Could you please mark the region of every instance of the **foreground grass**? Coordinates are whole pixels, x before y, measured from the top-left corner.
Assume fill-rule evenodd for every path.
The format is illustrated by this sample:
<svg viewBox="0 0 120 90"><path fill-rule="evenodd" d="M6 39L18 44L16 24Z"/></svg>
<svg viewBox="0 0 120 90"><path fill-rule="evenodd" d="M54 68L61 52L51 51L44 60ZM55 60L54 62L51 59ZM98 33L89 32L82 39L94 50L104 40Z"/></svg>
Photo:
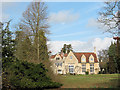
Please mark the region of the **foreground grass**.
<svg viewBox="0 0 120 90"><path fill-rule="evenodd" d="M119 76L120 74L98 74L96 75L61 75L61 79L63 84L62 88L114 88L118 87L119 82L118 81Z"/></svg>

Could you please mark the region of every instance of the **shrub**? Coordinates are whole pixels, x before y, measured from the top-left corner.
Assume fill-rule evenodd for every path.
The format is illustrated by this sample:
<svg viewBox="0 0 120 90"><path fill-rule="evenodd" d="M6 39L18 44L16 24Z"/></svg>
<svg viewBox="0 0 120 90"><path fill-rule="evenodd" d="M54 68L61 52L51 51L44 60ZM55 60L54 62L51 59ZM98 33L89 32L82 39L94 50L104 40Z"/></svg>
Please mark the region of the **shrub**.
<svg viewBox="0 0 120 90"><path fill-rule="evenodd" d="M15 87L17 89L33 88L57 88L61 86L62 86L62 84L55 82L54 82L46 75L47 69L45 69L44 65L42 63L38 64L29 63L26 61L17 61L13 63L12 63L8 70L10 81L11 85Z"/></svg>
<svg viewBox="0 0 120 90"><path fill-rule="evenodd" d="M87 75L90 73L87 71L84 73Z"/></svg>
<svg viewBox="0 0 120 90"><path fill-rule="evenodd" d="M102 72L100 70L98 74L102 74Z"/></svg>

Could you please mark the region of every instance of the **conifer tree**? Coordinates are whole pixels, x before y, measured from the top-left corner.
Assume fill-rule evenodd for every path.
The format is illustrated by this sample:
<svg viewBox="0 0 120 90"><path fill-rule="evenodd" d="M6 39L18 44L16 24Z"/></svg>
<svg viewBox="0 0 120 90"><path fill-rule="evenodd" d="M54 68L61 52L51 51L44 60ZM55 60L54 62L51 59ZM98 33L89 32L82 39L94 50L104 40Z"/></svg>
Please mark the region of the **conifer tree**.
<svg viewBox="0 0 120 90"><path fill-rule="evenodd" d="M109 72L111 73L115 73L117 69L117 65L116 54L116 44L114 43L113 45L113 42L109 48L108 52L109 56Z"/></svg>
<svg viewBox="0 0 120 90"><path fill-rule="evenodd" d="M13 61L15 48L14 49L15 43L13 42L15 42L12 38L13 33L9 30L10 21L12 20L8 21L6 27L4 23L3 25L5 26L5 29L2 30L2 62L3 60L2 64L3 62L3 67L7 65L4 65L8 62L12 62Z"/></svg>
<svg viewBox="0 0 120 90"><path fill-rule="evenodd" d="M67 45L65 43L61 51L61 52L66 53L70 53L68 52L73 51L72 48L71 44Z"/></svg>
<svg viewBox="0 0 120 90"><path fill-rule="evenodd" d="M6 28L2 28L2 77L3 81L2 79L3 83L2 81L2 87L7 87L7 88L11 87L11 85L9 81L10 79L9 80L9 75L8 71L9 73L8 68L11 66L12 62L16 61L15 60L15 56L14 55L15 47L14 49L15 44L14 39L12 37L13 33L9 30L9 27L11 20L5 23L1 23L4 25L2 26Z"/></svg>

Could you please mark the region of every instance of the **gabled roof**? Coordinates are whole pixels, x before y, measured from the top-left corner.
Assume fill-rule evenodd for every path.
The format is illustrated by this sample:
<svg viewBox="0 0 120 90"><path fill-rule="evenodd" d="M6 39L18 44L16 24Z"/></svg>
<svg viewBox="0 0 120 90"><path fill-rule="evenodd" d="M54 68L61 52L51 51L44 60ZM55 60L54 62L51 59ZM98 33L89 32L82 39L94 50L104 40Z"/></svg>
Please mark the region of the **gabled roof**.
<svg viewBox="0 0 120 90"><path fill-rule="evenodd" d="M91 54L94 58L94 62L98 62L96 54L92 52L73 52L73 53L76 57L77 58L79 63L81 63L81 59L82 55L85 55L86 59L86 62L89 63L89 58ZM57 54L53 55L49 58L51 59L55 58L55 57ZM67 57L68 55L69 54L64 54L64 57ZM60 58L63 58L63 55L62 54L58 54L62 57Z"/></svg>
<svg viewBox="0 0 120 90"><path fill-rule="evenodd" d="M79 63L81 63L81 59L82 55L85 55L86 59L86 62L89 62L89 58L91 54L94 58L94 62L98 62L96 54L92 52L80 52L78 53L74 53L74 54L78 60Z"/></svg>
<svg viewBox="0 0 120 90"><path fill-rule="evenodd" d="M50 56L50 59L56 58L55 57L57 54ZM62 57L60 58L63 58L63 55L62 54L58 54ZM68 54L64 54L64 57L67 57Z"/></svg>
<svg viewBox="0 0 120 90"><path fill-rule="evenodd" d="M54 57L57 55L54 55L50 56L50 59L56 58Z"/></svg>

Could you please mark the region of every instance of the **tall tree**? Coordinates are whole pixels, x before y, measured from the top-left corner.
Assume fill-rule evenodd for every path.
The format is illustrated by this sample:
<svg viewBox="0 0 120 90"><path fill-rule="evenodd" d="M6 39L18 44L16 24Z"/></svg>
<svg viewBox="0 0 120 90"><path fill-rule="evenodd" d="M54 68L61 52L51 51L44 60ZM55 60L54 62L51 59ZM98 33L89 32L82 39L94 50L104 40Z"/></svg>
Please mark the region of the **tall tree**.
<svg viewBox="0 0 120 90"><path fill-rule="evenodd" d="M20 60L31 61L32 59L31 60L32 57L31 56L32 52L31 54L32 48L32 46L31 41L27 35L25 35L25 33L21 31L17 31L16 34L16 40L15 38L16 45L15 45L16 47L16 51L15 56Z"/></svg>
<svg viewBox="0 0 120 90"><path fill-rule="evenodd" d="M15 44L14 39L12 37L13 33L9 30L9 27L11 20L5 23L1 23L2 25L1 29L2 27L2 80L3 78L2 82L3 80L2 85L4 87L10 87L11 85L9 81L8 73L8 69L12 62L16 61L15 60L14 54L15 48L14 49Z"/></svg>
<svg viewBox="0 0 120 90"><path fill-rule="evenodd" d="M12 38L12 34L13 34L9 29L9 27L11 20L7 22L5 26L5 24L3 24L5 28L5 29L2 30L2 59L3 63L2 61L4 67L4 64L6 64L6 62L12 62L13 61L15 48L14 49L15 43L13 42L15 42Z"/></svg>
<svg viewBox="0 0 120 90"><path fill-rule="evenodd" d="M120 1L118 0L113 0L110 2L111 1L105 2L105 4L103 8L99 13L98 23L99 22L103 24L103 25L107 27L106 29L106 33L107 32L113 33L111 34L118 36L113 38L116 39L117 39L117 43L116 52L117 56L116 57L117 61L117 65L120 66ZM112 58L111 55L110 58ZM120 68L119 69L120 71Z"/></svg>
<svg viewBox="0 0 120 90"><path fill-rule="evenodd" d="M112 43L110 47L109 48L108 52L109 56L109 65L108 63L109 67L109 72L111 73L115 73L116 71L117 66L116 61L116 57L115 59L116 55L116 45Z"/></svg>
<svg viewBox="0 0 120 90"><path fill-rule="evenodd" d="M23 14L23 19L21 21L21 23L20 23L18 28L22 30L25 34L25 36L28 36L31 41L32 44L34 44L33 49L31 51L32 55L31 53L31 56L35 57L31 59L36 60L36 58L39 63L41 60L48 59L47 45L46 44L47 39L45 35L49 33L48 28L49 27L47 21L47 5L43 2L32 2L28 7L26 11Z"/></svg>
<svg viewBox="0 0 120 90"><path fill-rule="evenodd" d="M47 39L46 35L49 34L48 28L49 28L47 21L47 5L43 2L32 2L28 7L26 11L24 12L23 13L23 18L19 24L17 28L17 30L18 30L23 33L19 38L20 42L23 42L18 44L18 46L20 46L21 47L16 49L20 52L16 52L17 55L18 53L19 58L24 58L20 56L21 53L27 55L24 57L30 57L25 60L35 63L37 63L37 64L42 62L48 70L47 75L51 77L55 82L57 79L56 80L54 79L58 76L53 75L53 73L50 67L51 66L51 62L49 60L47 45ZM26 47L27 44L28 46L28 42L24 42L22 41L24 41L26 36L28 37L31 42L31 46L29 43L30 48L31 48L29 53L31 54L25 54L26 50L25 52L26 49L29 51ZM21 41L20 37L21 37L24 39ZM16 37L17 39L17 36L20 36L18 35L16 35ZM25 50L23 49L20 48L25 48Z"/></svg>

